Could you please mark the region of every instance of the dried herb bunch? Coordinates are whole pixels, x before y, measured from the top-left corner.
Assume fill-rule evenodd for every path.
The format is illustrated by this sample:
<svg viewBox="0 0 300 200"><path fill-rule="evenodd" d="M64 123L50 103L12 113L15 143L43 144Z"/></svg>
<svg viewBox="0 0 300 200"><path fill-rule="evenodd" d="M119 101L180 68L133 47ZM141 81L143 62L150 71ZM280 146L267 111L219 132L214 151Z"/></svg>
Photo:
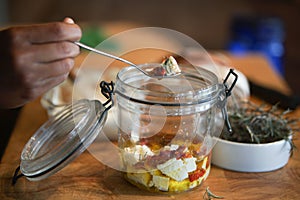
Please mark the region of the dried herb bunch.
<svg viewBox="0 0 300 200"><path fill-rule="evenodd" d="M289 118L287 114L291 111L289 110L283 111L278 108L278 105L268 106L264 104L260 105L257 105L249 101L244 101L246 102L241 102L240 108L234 108L229 114L229 118L232 128L233 132L231 133L224 129L220 137L221 138L226 140L244 143L268 143L284 139L288 141L291 145L292 149L295 147L291 137L294 133L299 131L298 124L300 119L295 119Z"/></svg>

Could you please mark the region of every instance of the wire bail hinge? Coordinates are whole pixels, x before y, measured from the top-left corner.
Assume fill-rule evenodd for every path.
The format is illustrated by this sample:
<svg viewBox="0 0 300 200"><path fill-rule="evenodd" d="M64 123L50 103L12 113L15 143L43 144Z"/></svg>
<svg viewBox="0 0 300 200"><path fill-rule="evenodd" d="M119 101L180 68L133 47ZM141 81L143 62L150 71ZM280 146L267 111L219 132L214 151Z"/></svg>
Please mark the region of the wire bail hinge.
<svg viewBox="0 0 300 200"><path fill-rule="evenodd" d="M238 79L238 75L234 72L234 69L230 69L230 70L226 76L223 82L223 85L225 86L225 90L226 100L231 94L232 90L234 87ZM226 106L225 104L222 110L223 115L225 120L225 124L227 128L227 130L231 133L232 133L232 129L229 119ZM227 82L231 74L232 75L235 77L233 81L232 82L230 87L228 87Z"/></svg>

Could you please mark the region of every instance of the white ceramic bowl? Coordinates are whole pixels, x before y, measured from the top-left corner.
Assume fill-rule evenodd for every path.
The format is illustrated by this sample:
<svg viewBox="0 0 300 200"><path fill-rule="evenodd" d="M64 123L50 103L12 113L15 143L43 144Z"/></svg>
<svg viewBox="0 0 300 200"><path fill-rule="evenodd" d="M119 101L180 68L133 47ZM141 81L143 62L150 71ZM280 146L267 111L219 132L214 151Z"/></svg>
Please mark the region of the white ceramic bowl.
<svg viewBox="0 0 300 200"><path fill-rule="evenodd" d="M263 172L272 171L281 168L286 165L289 159L291 147L288 141L282 140L270 143L262 144L252 144L233 142L217 138L216 137L217 142L213 149L212 156L212 164L213 164L222 168L235 171L246 172Z"/></svg>

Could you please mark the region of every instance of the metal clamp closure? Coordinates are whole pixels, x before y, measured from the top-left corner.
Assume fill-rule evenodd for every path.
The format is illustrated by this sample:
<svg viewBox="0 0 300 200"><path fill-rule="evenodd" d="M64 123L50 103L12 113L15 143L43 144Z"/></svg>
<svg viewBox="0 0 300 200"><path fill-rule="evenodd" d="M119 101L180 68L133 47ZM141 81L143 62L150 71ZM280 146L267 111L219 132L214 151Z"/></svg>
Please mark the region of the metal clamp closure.
<svg viewBox="0 0 300 200"><path fill-rule="evenodd" d="M229 73L226 76L223 82L224 85L226 89L225 88L226 97L229 97L231 94L231 92L236 83L238 79L238 75L234 72L234 69L230 69ZM230 76L231 75L235 76L235 78L232 83L230 87L228 87L227 82Z"/></svg>
<svg viewBox="0 0 300 200"><path fill-rule="evenodd" d="M113 98L114 88L114 84L112 80L110 83L103 81L101 81L100 86L102 95L106 97L108 100L102 105L107 106L110 102L111 104L107 107L106 107L104 112L107 112L112 106L113 108L114 102Z"/></svg>
<svg viewBox="0 0 300 200"><path fill-rule="evenodd" d="M223 84L225 87L225 94L226 96L224 100L223 99L224 104L225 104L226 101L225 101L231 94L232 90L234 87L238 79L238 75L234 72L234 69L230 69L230 70L226 76L223 82ZM228 116L226 105L223 104L222 113L224 117L226 126L229 132L232 133L232 129ZM227 82L231 74L232 75L235 77L230 87L228 87Z"/></svg>

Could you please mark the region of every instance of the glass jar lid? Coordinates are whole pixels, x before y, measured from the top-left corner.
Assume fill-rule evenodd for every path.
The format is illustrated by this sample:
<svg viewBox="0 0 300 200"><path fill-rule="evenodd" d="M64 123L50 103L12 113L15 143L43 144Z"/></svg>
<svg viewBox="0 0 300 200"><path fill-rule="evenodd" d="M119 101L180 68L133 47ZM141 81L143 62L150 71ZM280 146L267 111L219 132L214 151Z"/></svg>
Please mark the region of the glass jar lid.
<svg viewBox="0 0 300 200"><path fill-rule="evenodd" d="M25 146L22 152L21 157L20 172L30 180L40 180L46 178L60 170L81 154L94 140L103 127L106 120L107 115L105 111L105 106L100 102L96 100L91 100L83 99L69 105L57 114L52 117L38 129L34 135L30 139Z"/></svg>

